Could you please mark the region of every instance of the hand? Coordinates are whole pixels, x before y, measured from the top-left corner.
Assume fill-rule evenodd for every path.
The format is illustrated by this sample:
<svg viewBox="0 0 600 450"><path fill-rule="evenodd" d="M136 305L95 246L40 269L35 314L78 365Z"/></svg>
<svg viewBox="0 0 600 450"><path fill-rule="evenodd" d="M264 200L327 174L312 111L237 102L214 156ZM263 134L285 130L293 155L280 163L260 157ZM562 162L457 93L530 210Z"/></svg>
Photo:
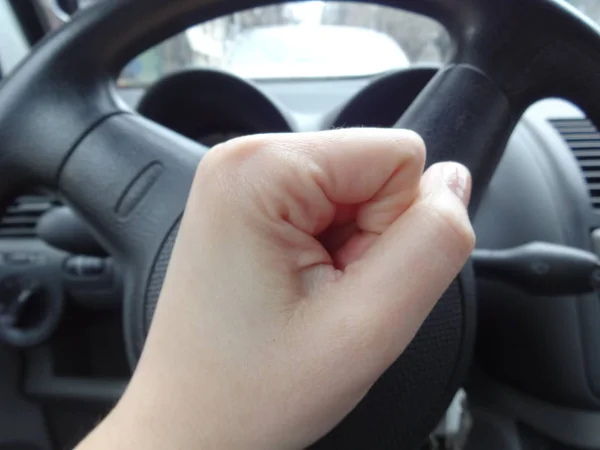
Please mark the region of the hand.
<svg viewBox="0 0 600 450"><path fill-rule="evenodd" d="M173 448L274 449L306 447L327 433L356 406L377 379L407 346L434 305L465 263L475 243L465 206L471 193L469 172L457 163L436 164L423 175L425 152L423 141L409 130L355 129L316 133L255 136L233 140L212 150L199 166L154 320L141 361L123 400L87 443L91 445L103 436L119 436L109 448Z"/></svg>

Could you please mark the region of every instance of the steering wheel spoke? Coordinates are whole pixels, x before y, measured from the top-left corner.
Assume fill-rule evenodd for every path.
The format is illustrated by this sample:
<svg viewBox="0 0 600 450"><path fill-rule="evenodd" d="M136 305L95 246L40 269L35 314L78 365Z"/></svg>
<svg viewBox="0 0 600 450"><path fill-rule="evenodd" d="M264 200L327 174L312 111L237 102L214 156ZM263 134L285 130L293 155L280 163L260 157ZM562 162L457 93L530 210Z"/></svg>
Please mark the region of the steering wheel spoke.
<svg viewBox="0 0 600 450"><path fill-rule="evenodd" d="M91 226L98 239L115 257L127 271L125 279L125 316L144 314L143 304L140 300L146 297L146 291L153 278L154 264L164 245L171 245L177 225L183 212L196 169L206 149L192 141L138 115L124 113L110 116L86 135L70 155L60 172L58 186L67 201ZM140 354L135 342L127 342L130 355ZM142 342L146 332L141 325L137 338L128 341ZM135 321L141 324L146 321L141 319Z"/></svg>
<svg viewBox="0 0 600 450"><path fill-rule="evenodd" d="M126 113L109 117L84 137L65 163L59 177L58 186L68 202L93 226L100 239L113 253L126 262L137 263L155 253L147 244L163 237L182 213L197 165L205 152L205 148L140 116ZM147 239L154 235L157 239Z"/></svg>

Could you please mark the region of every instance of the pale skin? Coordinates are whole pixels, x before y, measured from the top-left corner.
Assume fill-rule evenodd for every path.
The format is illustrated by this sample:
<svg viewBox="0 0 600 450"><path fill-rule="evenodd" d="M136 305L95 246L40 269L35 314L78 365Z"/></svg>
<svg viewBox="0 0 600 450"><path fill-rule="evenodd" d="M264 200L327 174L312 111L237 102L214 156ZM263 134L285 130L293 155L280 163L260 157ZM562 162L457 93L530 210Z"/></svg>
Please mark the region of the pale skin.
<svg viewBox="0 0 600 450"><path fill-rule="evenodd" d="M426 149L418 134L403 130L353 129L328 132L255 136L233 140L212 150L199 166L158 307L141 360L126 392L116 407L78 449L301 449L325 435L357 405L380 375L402 353L438 299L465 264L475 243L466 208L470 193L469 171L457 163L436 164L423 173Z"/></svg>

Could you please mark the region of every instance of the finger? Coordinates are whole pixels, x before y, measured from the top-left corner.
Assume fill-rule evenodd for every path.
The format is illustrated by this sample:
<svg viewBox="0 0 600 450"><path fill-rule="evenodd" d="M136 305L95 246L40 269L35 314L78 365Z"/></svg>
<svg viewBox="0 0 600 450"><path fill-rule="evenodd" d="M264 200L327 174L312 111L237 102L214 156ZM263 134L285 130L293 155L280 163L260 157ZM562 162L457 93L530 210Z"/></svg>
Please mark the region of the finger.
<svg viewBox="0 0 600 450"><path fill-rule="evenodd" d="M424 146L422 141L415 133L405 130L381 129L364 129L338 130L314 133L285 134L249 137L231 141L208 155L215 171L226 169L230 173L234 187L252 193L267 217L277 220L284 220L301 230L314 236L325 230L335 219L341 222L348 216L344 212L335 218L340 206L357 205L370 201L381 189L385 191L382 197L387 205L385 211L405 208L417 195L419 178L424 159ZM403 204L392 207L391 190L405 192L395 198Z"/></svg>
<svg viewBox="0 0 600 450"><path fill-rule="evenodd" d="M425 151L422 151L413 161L399 166L381 189L369 200L357 208L355 219L356 224L355 228L356 232L352 234L346 233L346 239L342 242L338 237L334 242L339 245L327 247L332 256L333 262L336 268L343 270L350 264L360 258L376 240L378 236L382 233L405 212L415 199L419 188L419 181L423 171ZM418 143L424 150L424 143L420 142L420 136L414 136Z"/></svg>
<svg viewBox="0 0 600 450"><path fill-rule="evenodd" d="M360 259L347 267L342 279L337 285L339 302L329 320L342 323L346 329L349 315L354 320L361 340L368 341L360 344L370 351L377 347L382 370L396 358L411 340L437 301L466 262L474 245L474 235L465 206L468 202L470 190L470 177L466 168L454 163L433 165L422 178L420 197L372 245Z"/></svg>
<svg viewBox="0 0 600 450"><path fill-rule="evenodd" d="M413 145L419 148L415 159L399 166L381 189L358 210L356 221L359 229L365 232L381 234L406 210L415 199L419 186L419 180L423 172L425 160L425 145L419 136L415 135Z"/></svg>
<svg viewBox="0 0 600 450"><path fill-rule="evenodd" d="M356 223L354 221L342 226L333 226L329 228L323 233L318 236L318 240L329 253L334 257L339 254L342 248L345 247L348 241L359 232Z"/></svg>

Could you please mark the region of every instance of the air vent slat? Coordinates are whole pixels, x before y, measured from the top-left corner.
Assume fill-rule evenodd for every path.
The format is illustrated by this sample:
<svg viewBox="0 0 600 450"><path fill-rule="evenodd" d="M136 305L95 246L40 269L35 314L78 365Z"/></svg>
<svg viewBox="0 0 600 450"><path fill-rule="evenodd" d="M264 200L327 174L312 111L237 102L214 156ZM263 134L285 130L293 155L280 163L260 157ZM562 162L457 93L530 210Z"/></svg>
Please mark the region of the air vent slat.
<svg viewBox="0 0 600 450"><path fill-rule="evenodd" d="M26 238L35 237L37 224L41 216L60 203L50 196L40 195L24 195L19 197L11 204L7 208L0 220L0 238Z"/></svg>
<svg viewBox="0 0 600 450"><path fill-rule="evenodd" d="M564 126L566 127L556 127L561 133L562 134L568 136L573 135L577 135L589 133L594 133L596 129L592 126L588 126L576 127Z"/></svg>
<svg viewBox="0 0 600 450"><path fill-rule="evenodd" d="M594 209L600 210L600 132L589 119L584 118L580 119L566 119L550 120L550 122L560 134L572 151L579 164L587 183L590 197L590 203Z"/></svg>
<svg viewBox="0 0 600 450"><path fill-rule="evenodd" d="M586 118L579 119L553 119L549 121L557 128L564 127L575 127L590 126L595 128L594 124L590 120Z"/></svg>
<svg viewBox="0 0 600 450"><path fill-rule="evenodd" d="M19 202L23 204L28 203L43 203L54 202L54 200L48 196L44 195L31 195L25 194L27 195L23 195L18 198Z"/></svg>
<svg viewBox="0 0 600 450"><path fill-rule="evenodd" d="M0 226L11 226L18 225L33 226L37 225L38 217L16 216L12 217L11 216L3 218L0 222Z"/></svg>
<svg viewBox="0 0 600 450"><path fill-rule="evenodd" d="M561 132L564 138L572 142L577 142L582 141L587 142L587 141L595 143L597 145L600 138L600 133L567 133Z"/></svg>
<svg viewBox="0 0 600 450"><path fill-rule="evenodd" d="M598 150L574 150L573 152L575 156L577 159L582 161L589 160L594 160L600 158L600 149L596 149Z"/></svg>
<svg viewBox="0 0 600 450"><path fill-rule="evenodd" d="M580 141L571 139L570 138L562 136L572 149L600 149L600 140L590 140Z"/></svg>
<svg viewBox="0 0 600 450"><path fill-rule="evenodd" d="M595 159L592 159L588 160L579 160L579 165L582 169L585 172L589 170L592 170L596 168L600 168L600 159L596 160Z"/></svg>
<svg viewBox="0 0 600 450"><path fill-rule="evenodd" d="M596 170L589 170L584 173L584 176L589 179L592 178L600 178L600 170L594 171Z"/></svg>
<svg viewBox="0 0 600 450"><path fill-rule="evenodd" d="M28 228L4 228L0 230L0 238L17 238L34 237L35 233Z"/></svg>
<svg viewBox="0 0 600 450"><path fill-rule="evenodd" d="M46 211L54 206L51 202L44 202L42 203L18 204L14 204L8 207L6 213L9 214L25 214L38 215Z"/></svg>

